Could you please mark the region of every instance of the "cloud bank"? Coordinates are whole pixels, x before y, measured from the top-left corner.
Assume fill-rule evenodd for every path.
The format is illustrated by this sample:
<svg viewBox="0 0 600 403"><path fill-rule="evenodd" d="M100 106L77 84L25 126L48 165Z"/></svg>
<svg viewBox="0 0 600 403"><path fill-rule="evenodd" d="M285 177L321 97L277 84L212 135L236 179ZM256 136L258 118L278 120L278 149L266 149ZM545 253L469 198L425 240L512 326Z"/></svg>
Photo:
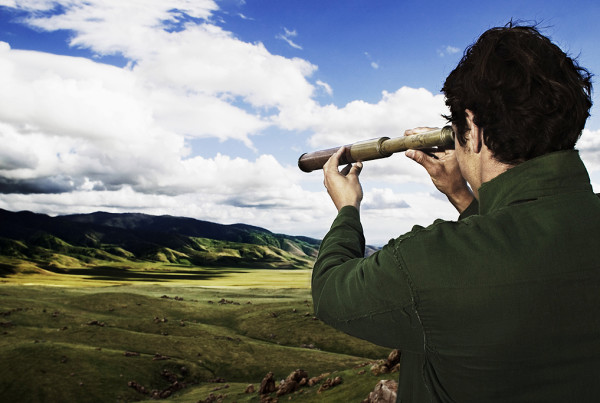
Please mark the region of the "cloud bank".
<svg viewBox="0 0 600 403"><path fill-rule="evenodd" d="M99 211L129 211L186 216L225 223L242 222L262 226L274 231L323 237L335 212L318 174L301 174L293 161L257 146L256 136L305 136L307 149L325 148L379 136L400 136L398 128L443 125L444 99L424 89L402 87L392 92L384 91L376 104L356 99L343 106L323 105L316 101L318 94L332 95L336 89L316 76L319 67L307 60L273 54L261 42L247 43L218 25L218 4L211 0L147 0L143 2L120 0L47 0L1 1L0 5L13 10L22 23L41 31L69 31L69 46L89 50L90 58L63 56L43 52L12 49L9 43L0 42L0 194L0 208L57 214ZM364 216L367 240L379 244L419 223L425 225L437 217L452 218L456 216L446 201L432 196L433 188L423 170L399 155L385 160L370 162L363 172L365 189ZM252 159L236 157L225 149L212 157L193 150L190 143L196 139L242 142L256 157ZM599 132L585 132L581 142L582 154L598 170ZM122 67L99 63L93 56L120 55L128 62ZM280 38L294 48L296 32L285 29Z"/></svg>

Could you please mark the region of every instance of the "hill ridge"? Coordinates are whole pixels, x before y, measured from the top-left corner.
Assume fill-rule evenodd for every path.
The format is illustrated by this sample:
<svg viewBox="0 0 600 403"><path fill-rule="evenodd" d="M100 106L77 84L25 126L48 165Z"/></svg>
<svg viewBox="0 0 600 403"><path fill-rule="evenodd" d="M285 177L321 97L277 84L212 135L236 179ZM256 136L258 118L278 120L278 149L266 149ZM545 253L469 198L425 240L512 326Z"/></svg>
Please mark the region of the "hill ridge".
<svg viewBox="0 0 600 403"><path fill-rule="evenodd" d="M307 237L277 234L260 227L240 223L227 225L185 217L165 215L158 216L141 213L110 213L101 211L87 214L62 215L54 217L44 214L27 211L12 212L0 208L0 237L6 241L0 243L0 255L29 259L43 268L52 267L57 254L73 258L80 262L91 259L120 261L126 258L139 261L166 262L194 266L220 267L224 266L274 268L310 268L318 252L320 240ZM15 248L15 244L5 240L20 242L24 247Z"/></svg>

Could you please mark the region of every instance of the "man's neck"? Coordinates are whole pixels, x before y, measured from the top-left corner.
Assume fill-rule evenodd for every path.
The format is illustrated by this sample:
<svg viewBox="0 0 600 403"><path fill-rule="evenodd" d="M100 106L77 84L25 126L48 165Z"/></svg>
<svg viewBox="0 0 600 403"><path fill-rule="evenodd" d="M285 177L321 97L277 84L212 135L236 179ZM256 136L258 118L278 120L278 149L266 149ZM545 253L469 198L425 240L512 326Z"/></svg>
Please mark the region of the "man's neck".
<svg viewBox="0 0 600 403"><path fill-rule="evenodd" d="M479 199L478 191L480 186L484 183L489 181L513 167L513 165L503 163L497 160L487 146L483 145L481 152L479 155L479 182L474 190L474 194L477 199Z"/></svg>

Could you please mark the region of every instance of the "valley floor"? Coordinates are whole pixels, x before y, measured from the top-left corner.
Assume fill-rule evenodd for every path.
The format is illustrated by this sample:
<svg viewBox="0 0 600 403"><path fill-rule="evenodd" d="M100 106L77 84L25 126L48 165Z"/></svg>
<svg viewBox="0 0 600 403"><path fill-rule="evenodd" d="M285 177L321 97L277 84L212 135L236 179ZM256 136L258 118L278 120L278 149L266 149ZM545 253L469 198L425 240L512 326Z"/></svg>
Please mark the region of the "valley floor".
<svg viewBox="0 0 600 403"><path fill-rule="evenodd" d="M205 401L211 395L227 402L260 401L259 389L261 380L271 371L278 383L296 369L307 371L309 377L323 376L314 387L305 386L288 395L281 396L279 400L361 402L381 379L394 379L398 374L373 375L370 370L372 362L388 357L388 350L337 332L314 318L309 288L309 271L239 270L235 273L207 281L117 281L38 273L2 277L0 285L0 360L5 364L0 367L0 395L7 401L52 402L64 401L91 402L148 400L157 396L180 402ZM328 380L339 376L343 383L325 390L321 386ZM246 393L250 384L255 391Z"/></svg>

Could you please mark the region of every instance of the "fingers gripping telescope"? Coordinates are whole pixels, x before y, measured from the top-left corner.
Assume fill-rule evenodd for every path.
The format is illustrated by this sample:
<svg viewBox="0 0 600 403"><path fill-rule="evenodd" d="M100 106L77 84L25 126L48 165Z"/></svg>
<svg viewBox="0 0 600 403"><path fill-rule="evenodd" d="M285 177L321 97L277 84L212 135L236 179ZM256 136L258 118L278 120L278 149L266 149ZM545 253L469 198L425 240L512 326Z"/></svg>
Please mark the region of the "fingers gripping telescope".
<svg viewBox="0 0 600 403"><path fill-rule="evenodd" d="M365 161L389 157L394 153L405 151L409 149L422 149L436 147L450 147L454 145L454 133L450 125L445 127L413 135L393 138L386 137L358 142L345 146L345 150L340 159L339 165L344 165L360 161ZM322 169L324 165L328 160L340 147L333 148L302 154L298 161L298 165L301 170L305 172L312 172L313 170Z"/></svg>

